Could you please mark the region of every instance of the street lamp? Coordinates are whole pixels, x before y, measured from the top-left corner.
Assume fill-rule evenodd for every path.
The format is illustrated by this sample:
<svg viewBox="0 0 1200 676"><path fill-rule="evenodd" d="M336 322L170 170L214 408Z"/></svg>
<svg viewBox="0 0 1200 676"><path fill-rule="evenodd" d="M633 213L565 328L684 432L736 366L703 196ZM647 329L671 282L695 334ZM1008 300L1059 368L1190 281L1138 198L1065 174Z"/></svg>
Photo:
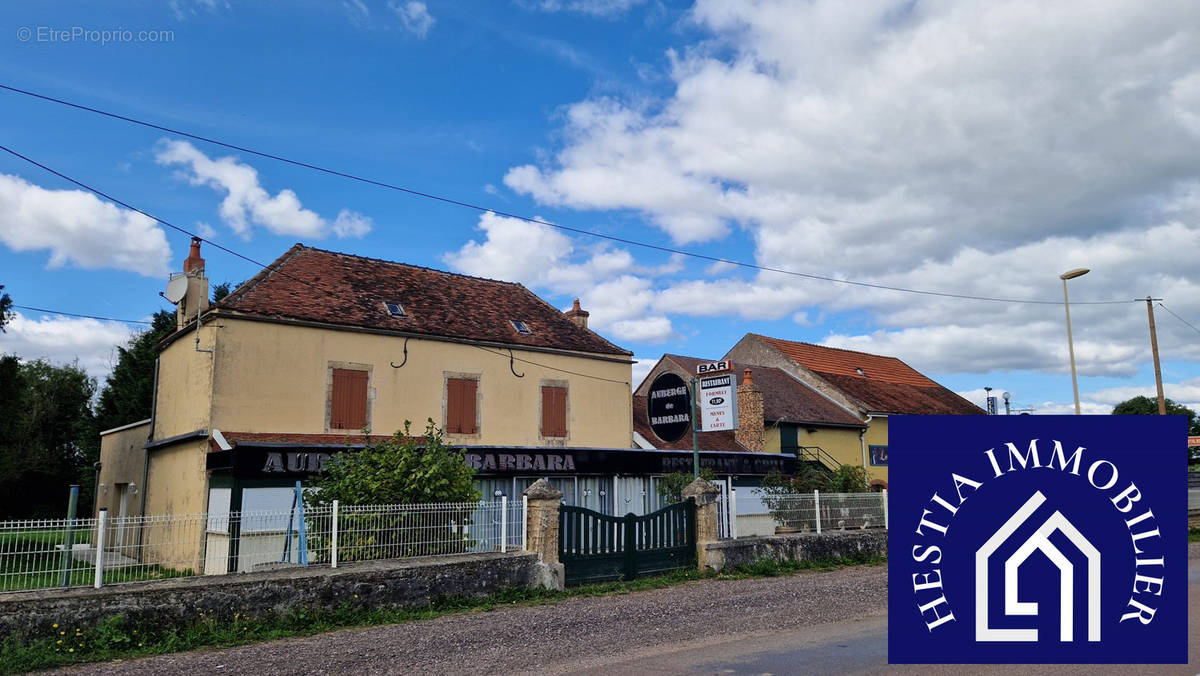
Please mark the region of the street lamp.
<svg viewBox="0 0 1200 676"><path fill-rule="evenodd" d="M1075 361L1073 350L1073 346L1067 289L1067 280L1076 278L1088 273L1090 269L1084 268L1076 268L1060 274L1060 278L1063 282L1064 296L1064 305L1066 317L1070 363L1074 398L1075 414L1080 415L1081 413L1079 399L1077 380Z"/></svg>

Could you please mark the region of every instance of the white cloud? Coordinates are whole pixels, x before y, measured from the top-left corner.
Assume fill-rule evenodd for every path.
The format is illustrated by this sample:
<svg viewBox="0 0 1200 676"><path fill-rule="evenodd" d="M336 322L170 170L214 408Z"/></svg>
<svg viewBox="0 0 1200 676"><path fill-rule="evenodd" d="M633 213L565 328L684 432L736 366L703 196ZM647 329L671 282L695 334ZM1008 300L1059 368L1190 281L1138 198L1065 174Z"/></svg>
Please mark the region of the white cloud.
<svg viewBox="0 0 1200 676"><path fill-rule="evenodd" d="M672 322L664 316L657 316L639 319L623 320L612 323L610 327L611 332L619 339L647 343L660 343L665 342L673 336Z"/></svg>
<svg viewBox="0 0 1200 676"><path fill-rule="evenodd" d="M681 262L673 259L656 268L640 268L629 251L599 246L577 250L572 240L562 233L549 227L488 212L480 216L479 229L486 235L483 241L470 240L457 251L444 255L443 260L454 270L472 275L520 282L532 288L580 298L583 306L590 314L589 327L600 332L611 332L617 339L644 342L661 342L671 335L671 321L650 308L655 296L651 277L658 274L671 274L679 269Z"/></svg>
<svg viewBox="0 0 1200 676"><path fill-rule="evenodd" d="M624 13L634 6L641 4L646 0L518 0L518 4L526 8L549 12L572 12L601 17L612 17Z"/></svg>
<svg viewBox="0 0 1200 676"><path fill-rule="evenodd" d="M631 386L632 390L636 390L653 368L657 362L659 358L641 357L635 356L632 368L632 379Z"/></svg>
<svg viewBox="0 0 1200 676"><path fill-rule="evenodd" d="M332 226L333 232L338 238L345 238L349 237L362 238L371 231L373 223L371 218L350 210L342 209L339 213Z"/></svg>
<svg viewBox="0 0 1200 676"><path fill-rule="evenodd" d="M117 345L125 344L137 330L118 322L106 322L90 319L43 316L35 318L18 312L0 335L0 353L14 354L26 360L44 359L52 364L65 364L75 362L91 376L95 377L101 384L115 362Z"/></svg>
<svg viewBox="0 0 1200 676"><path fill-rule="evenodd" d="M343 0L342 5L351 23L357 26L365 26L370 17L370 10L362 0Z"/></svg>
<svg viewBox="0 0 1200 676"><path fill-rule="evenodd" d="M759 0L739 3L699 0L690 15L703 37L668 54L675 91L662 101L592 98L568 107L561 145L539 163L512 167L504 178L507 187L547 205L590 210L635 210L677 242L705 242L743 231L755 242L756 262L765 266L892 286L1045 301L1062 298L1058 272L1082 265L1094 272L1071 282L1072 300L1129 299L1153 293L1186 318L1200 313L1200 158L1200 23L1187 0L1164 1L1151 13L1129 2L955 2ZM765 272L746 279L716 277L730 271L714 265L707 277L655 285L643 316L735 314L756 319L855 313L867 328L830 335L825 342L900 356L918 368L946 373L1018 370L1066 372L1066 344L1061 305L1022 305L946 299L847 286ZM1071 305L1081 375L1129 376L1150 358L1143 305L1088 306ZM1159 321L1159 340L1171 359L1200 362L1200 345L1184 326Z"/></svg>
<svg viewBox="0 0 1200 676"><path fill-rule="evenodd" d="M291 189L283 189L273 196L261 186L257 170L232 156L212 159L188 142L164 139L160 142L156 155L156 161L163 166L183 166L188 170L181 173L192 185L205 186L225 195L218 210L223 222L244 238L249 238L252 226L260 226L277 235L293 235L306 238L323 238L330 230L330 224L314 211L304 208L296 194ZM342 210L331 229L339 237L362 237L370 230L371 222L369 218L348 210Z"/></svg>
<svg viewBox="0 0 1200 676"><path fill-rule="evenodd" d="M411 0L407 2L389 2L388 7L399 17L402 27L408 32L419 38L425 38L436 21L429 11L425 3Z"/></svg>
<svg viewBox="0 0 1200 676"><path fill-rule="evenodd" d="M1147 386L1125 386L1106 388L1081 394L1081 399L1111 408L1117 404L1138 396L1145 396L1155 400L1157 396L1156 387L1152 383ZM1200 413L1200 378L1175 383L1169 382L1164 382L1164 396L1176 402Z"/></svg>
<svg viewBox="0 0 1200 676"><path fill-rule="evenodd" d="M49 250L50 254L49 267L55 269L71 263L87 269L119 269L154 277L165 276L169 270L170 250L164 232L152 219L101 200L90 193L78 190L49 190L30 183L16 176L0 174L0 241L16 252Z"/></svg>

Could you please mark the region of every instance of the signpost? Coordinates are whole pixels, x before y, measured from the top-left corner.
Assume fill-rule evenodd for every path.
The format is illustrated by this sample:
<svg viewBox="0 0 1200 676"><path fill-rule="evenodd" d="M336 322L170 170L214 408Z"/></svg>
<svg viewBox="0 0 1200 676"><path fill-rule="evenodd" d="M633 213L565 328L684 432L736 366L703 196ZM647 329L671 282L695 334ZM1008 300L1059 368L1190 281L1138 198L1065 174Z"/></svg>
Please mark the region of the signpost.
<svg viewBox="0 0 1200 676"><path fill-rule="evenodd" d="M691 428L693 442L693 474L699 478L698 432L703 431L724 431L737 429L736 383L730 360L700 363L695 370L701 378L691 378L689 383L674 373L662 373L652 382L648 395L647 414L653 433L665 442L678 441ZM698 410L703 422L702 427L693 423L693 412Z"/></svg>
<svg viewBox="0 0 1200 676"><path fill-rule="evenodd" d="M663 373L654 379L648 394L647 412L651 428L655 435L667 442L673 442L683 437L691 425L691 410L688 384L678 375L671 373Z"/></svg>
<svg viewBox="0 0 1200 676"><path fill-rule="evenodd" d="M706 377L699 380L699 389L700 411L703 431L717 431L738 429L738 411L736 389L734 383L735 377L731 372L723 375Z"/></svg>

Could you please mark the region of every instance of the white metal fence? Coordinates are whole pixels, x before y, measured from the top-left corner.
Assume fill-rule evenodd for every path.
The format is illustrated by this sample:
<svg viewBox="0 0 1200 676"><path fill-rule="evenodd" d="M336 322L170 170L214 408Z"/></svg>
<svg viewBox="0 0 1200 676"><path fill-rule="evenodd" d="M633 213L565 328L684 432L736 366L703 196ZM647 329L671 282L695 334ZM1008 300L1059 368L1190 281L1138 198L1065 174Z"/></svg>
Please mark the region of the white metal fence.
<svg viewBox="0 0 1200 676"><path fill-rule="evenodd" d="M785 533L874 528L888 528L887 490L877 493L820 493L780 494L767 492L760 489L743 488L733 490L727 495L723 495L719 511L728 527L721 528L721 536L731 538Z"/></svg>
<svg viewBox="0 0 1200 676"><path fill-rule="evenodd" d="M216 575L298 565L335 567L348 562L479 552L503 552L523 549L526 541L524 500L410 505L333 505L313 508L183 515L109 518L103 509L98 518L0 522L0 592L45 588L93 586L197 575Z"/></svg>

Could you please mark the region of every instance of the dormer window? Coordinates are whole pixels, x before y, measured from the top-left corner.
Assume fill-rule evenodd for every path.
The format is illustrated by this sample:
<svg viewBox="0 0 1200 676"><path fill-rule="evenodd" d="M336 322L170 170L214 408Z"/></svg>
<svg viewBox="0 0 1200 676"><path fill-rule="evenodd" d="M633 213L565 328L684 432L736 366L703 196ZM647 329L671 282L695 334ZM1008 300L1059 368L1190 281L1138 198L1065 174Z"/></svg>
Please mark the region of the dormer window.
<svg viewBox="0 0 1200 676"><path fill-rule="evenodd" d="M529 327L524 321L516 320L510 320L510 322L513 327L519 334L524 335L531 335L532 331Z"/></svg>
<svg viewBox="0 0 1200 676"><path fill-rule="evenodd" d="M399 303L391 302L385 302L386 309L393 318L405 318L406 314L404 308Z"/></svg>

